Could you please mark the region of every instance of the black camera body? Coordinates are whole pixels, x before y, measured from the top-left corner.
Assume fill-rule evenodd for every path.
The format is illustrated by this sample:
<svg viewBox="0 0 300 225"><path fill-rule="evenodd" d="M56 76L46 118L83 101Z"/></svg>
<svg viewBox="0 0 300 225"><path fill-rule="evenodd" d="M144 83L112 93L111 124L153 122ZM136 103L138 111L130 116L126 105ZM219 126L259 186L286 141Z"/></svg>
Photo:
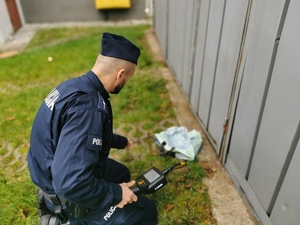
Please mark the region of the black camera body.
<svg viewBox="0 0 300 225"><path fill-rule="evenodd" d="M167 181L164 174L161 171L154 167L151 168L151 169L146 172L137 180L136 187L135 186L132 190L136 195L143 194L151 194L155 192L167 184Z"/></svg>

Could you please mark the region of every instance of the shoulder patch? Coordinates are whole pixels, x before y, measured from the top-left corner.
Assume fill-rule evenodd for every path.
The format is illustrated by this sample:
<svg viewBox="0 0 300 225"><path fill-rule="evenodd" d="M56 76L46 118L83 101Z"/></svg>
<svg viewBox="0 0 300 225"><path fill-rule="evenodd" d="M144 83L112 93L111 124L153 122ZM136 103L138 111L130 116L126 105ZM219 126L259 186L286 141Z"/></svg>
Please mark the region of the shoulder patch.
<svg viewBox="0 0 300 225"><path fill-rule="evenodd" d="M54 88L45 99L44 101L47 107L52 111L53 111L54 105L57 100L58 99L60 95L59 91L55 88Z"/></svg>
<svg viewBox="0 0 300 225"><path fill-rule="evenodd" d="M87 148L89 149L101 151L102 150L102 146L103 142L102 137L99 135L90 134L88 135L87 144Z"/></svg>
<svg viewBox="0 0 300 225"><path fill-rule="evenodd" d="M108 108L103 98L100 94L101 93L97 92L98 96L98 101L97 108L99 109L101 109L106 110L104 111L108 113Z"/></svg>

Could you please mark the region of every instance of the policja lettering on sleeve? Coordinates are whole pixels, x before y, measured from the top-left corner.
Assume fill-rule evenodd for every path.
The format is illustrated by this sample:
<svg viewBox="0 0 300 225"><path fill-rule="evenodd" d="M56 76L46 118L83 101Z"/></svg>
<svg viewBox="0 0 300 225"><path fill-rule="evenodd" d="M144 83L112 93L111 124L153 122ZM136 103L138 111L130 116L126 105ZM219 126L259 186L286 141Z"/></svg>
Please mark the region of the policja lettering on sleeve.
<svg viewBox="0 0 300 225"><path fill-rule="evenodd" d="M46 100L44 100L47 107L52 111L56 100L57 100L60 94L58 90L55 87L50 93L45 99Z"/></svg>
<svg viewBox="0 0 300 225"><path fill-rule="evenodd" d="M111 206L111 207L104 217L103 217L106 221L112 216L116 209L116 206Z"/></svg>
<svg viewBox="0 0 300 225"><path fill-rule="evenodd" d="M102 145L102 139L94 138L93 137L93 141L92 144L95 145Z"/></svg>

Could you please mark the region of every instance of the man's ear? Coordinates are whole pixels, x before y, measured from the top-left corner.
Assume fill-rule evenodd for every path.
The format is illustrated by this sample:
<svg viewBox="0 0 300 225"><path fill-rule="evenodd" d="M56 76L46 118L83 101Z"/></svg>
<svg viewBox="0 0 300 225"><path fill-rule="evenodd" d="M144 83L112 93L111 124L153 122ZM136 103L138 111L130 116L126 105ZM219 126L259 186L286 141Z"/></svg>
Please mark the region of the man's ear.
<svg viewBox="0 0 300 225"><path fill-rule="evenodd" d="M118 80L122 78L122 76L124 76L125 71L126 70L122 69L118 71L117 74L116 79Z"/></svg>

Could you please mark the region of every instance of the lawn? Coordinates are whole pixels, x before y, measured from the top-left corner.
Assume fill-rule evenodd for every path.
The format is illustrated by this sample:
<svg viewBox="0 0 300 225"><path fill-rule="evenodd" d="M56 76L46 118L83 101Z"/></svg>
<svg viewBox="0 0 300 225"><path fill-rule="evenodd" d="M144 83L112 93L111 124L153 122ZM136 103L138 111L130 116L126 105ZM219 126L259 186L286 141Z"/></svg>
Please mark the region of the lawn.
<svg viewBox="0 0 300 225"><path fill-rule="evenodd" d="M58 84L67 79L85 74L92 67L101 47L101 38L102 32L106 31L126 36L140 47L142 53L136 73L124 88L120 94L111 96L112 105L114 113L114 126L116 130L136 140L146 134L150 137L133 145L130 149L122 151L112 150L112 156L127 165L132 173L134 179L153 166L162 169L180 161L173 158L159 156L152 135L162 130L161 126L156 126L165 120L176 121L176 117L165 86L166 82L161 76L160 69L164 67L164 63L156 62L150 50L144 33L150 28L150 24L125 27L82 27L47 29L39 30L27 48L19 55L0 60L0 100L1 104L0 119L1 128L0 143L0 224L38 224L35 194L37 189L31 182L26 161L31 127L36 113L41 103L50 91ZM172 171L167 178L168 185L149 197L157 202L159 213L160 225L177 224L199 224L217 224L211 214L211 205L209 197L205 188L202 184L202 179L205 175L203 168L196 162L188 162L186 167ZM53 60L48 60L50 56Z"/></svg>

